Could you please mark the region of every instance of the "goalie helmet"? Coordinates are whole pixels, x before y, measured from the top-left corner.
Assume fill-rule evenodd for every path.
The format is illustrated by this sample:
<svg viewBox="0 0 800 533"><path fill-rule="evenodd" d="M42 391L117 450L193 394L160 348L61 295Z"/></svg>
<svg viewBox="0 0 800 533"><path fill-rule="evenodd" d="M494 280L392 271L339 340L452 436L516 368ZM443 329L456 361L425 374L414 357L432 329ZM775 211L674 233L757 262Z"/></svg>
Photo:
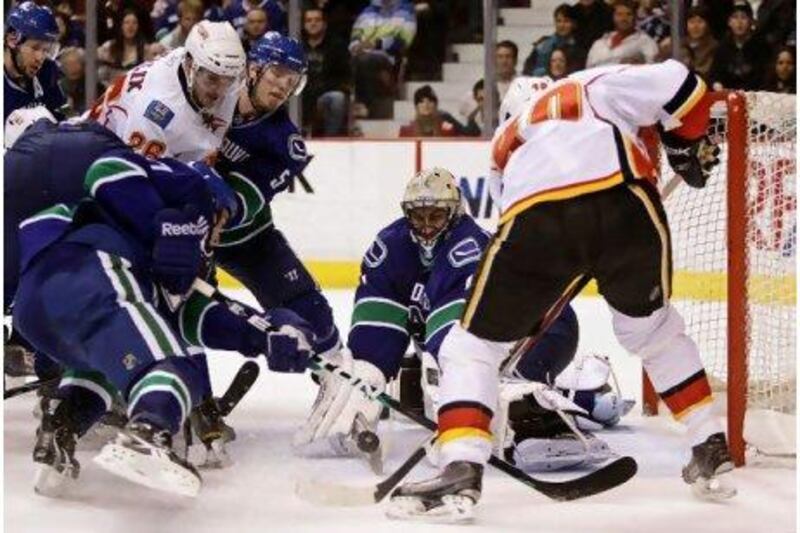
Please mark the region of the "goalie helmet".
<svg viewBox="0 0 800 533"><path fill-rule="evenodd" d="M537 77L519 76L513 80L501 104L499 118L501 123L507 120L511 117L521 112L525 105L531 100L534 95L546 89L553 81L549 76Z"/></svg>
<svg viewBox="0 0 800 533"><path fill-rule="evenodd" d="M450 228L464 212L464 208L461 196L461 192L452 173L440 166L420 171L407 184L401 206L405 216L409 220L414 238L430 254L440 236ZM443 220L438 224L433 224L434 220L431 216L423 217L417 209L430 207L444 209Z"/></svg>

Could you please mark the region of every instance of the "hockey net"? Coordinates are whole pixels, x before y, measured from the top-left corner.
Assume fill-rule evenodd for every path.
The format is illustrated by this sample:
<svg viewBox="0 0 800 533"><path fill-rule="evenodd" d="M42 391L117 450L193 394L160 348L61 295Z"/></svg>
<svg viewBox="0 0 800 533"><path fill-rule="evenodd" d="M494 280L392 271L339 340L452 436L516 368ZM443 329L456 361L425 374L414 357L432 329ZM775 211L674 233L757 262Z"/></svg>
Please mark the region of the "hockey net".
<svg viewBox="0 0 800 533"><path fill-rule="evenodd" d="M662 156L660 181L672 236L674 273L673 302L686 320L687 330L697 343L717 397L718 406L726 409L731 450L738 465L744 463L746 451L769 455L795 455L796 374L796 168L795 157L796 129L795 96L759 92L715 94L710 134L719 145L721 162L702 191L681 183L665 195L678 181ZM657 398L646 383L645 407L656 413Z"/></svg>

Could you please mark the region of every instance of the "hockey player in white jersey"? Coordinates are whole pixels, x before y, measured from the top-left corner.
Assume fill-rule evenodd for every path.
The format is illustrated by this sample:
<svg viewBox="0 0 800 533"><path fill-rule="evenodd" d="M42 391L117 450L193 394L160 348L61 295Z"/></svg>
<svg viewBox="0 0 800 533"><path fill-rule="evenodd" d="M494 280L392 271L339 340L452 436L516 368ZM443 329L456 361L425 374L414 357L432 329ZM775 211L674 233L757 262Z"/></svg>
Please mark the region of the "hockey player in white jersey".
<svg viewBox="0 0 800 533"><path fill-rule="evenodd" d="M718 476L734 468L720 423L712 415L712 392L696 345L685 332L682 318L670 302L672 273L669 228L653 179L656 170L637 136L638 128L657 125L671 167L692 187L703 187L719 153L707 142L710 100L703 80L677 61L669 60L661 64L599 68L576 73L538 93L496 131L492 144L493 175L501 212L498 230L485 252L461 318L444 339L438 356L441 369L437 448L443 472L431 480L405 484L394 492L388 514L394 518L471 519L473 506L480 499L483 470L491 452L490 420L498 402L497 370L511 342L528 335L558 300L572 297L592 277L611 308L614 330L621 345L640 358L658 393L678 421L686 425L692 458L681 474L698 495L718 499L732 497L737 491Z"/></svg>
<svg viewBox="0 0 800 533"><path fill-rule="evenodd" d="M150 158L169 156L187 162L195 160L212 161L232 120L245 65L245 53L235 30L226 22L201 21L192 28L184 47L176 49L164 57L141 65L115 80L88 113L88 117L99 122L113 131L134 150Z"/></svg>

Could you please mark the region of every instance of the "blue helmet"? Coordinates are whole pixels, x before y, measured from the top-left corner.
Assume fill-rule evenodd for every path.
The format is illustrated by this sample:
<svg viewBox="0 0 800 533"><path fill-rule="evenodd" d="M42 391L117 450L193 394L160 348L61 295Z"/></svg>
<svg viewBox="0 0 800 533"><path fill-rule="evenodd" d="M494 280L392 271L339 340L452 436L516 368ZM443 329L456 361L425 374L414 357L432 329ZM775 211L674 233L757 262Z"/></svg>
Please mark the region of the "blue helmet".
<svg viewBox="0 0 800 533"><path fill-rule="evenodd" d="M59 30L54 15L48 7L38 5L30 1L26 1L11 10L7 19L7 28L17 33L18 37L20 43L26 39L34 39L53 42L57 41L59 36Z"/></svg>
<svg viewBox="0 0 800 533"><path fill-rule="evenodd" d="M297 40L274 31L266 33L253 44L248 55L249 64L260 66L280 65L300 74L300 80L292 93L296 95L300 93L305 85L308 65L305 52L301 43Z"/></svg>

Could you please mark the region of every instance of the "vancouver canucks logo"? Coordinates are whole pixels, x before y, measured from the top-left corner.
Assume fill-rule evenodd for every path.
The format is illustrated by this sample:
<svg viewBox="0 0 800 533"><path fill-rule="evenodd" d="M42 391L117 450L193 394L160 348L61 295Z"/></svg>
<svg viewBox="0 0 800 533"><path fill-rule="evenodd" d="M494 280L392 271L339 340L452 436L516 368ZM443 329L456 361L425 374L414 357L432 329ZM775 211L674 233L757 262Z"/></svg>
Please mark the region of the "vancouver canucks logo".
<svg viewBox="0 0 800 533"><path fill-rule="evenodd" d="M455 245L448 254L448 259L450 263L455 269L479 260L483 251L480 246L474 238L468 237Z"/></svg>
<svg viewBox="0 0 800 533"><path fill-rule="evenodd" d="M288 137L287 146L288 152L291 158L297 161L306 161L308 154L305 142L299 134L293 134Z"/></svg>
<svg viewBox="0 0 800 533"><path fill-rule="evenodd" d="M386 258L388 254L388 250L386 246L380 238L376 238L364 257L364 261L367 266L371 268L377 268Z"/></svg>

